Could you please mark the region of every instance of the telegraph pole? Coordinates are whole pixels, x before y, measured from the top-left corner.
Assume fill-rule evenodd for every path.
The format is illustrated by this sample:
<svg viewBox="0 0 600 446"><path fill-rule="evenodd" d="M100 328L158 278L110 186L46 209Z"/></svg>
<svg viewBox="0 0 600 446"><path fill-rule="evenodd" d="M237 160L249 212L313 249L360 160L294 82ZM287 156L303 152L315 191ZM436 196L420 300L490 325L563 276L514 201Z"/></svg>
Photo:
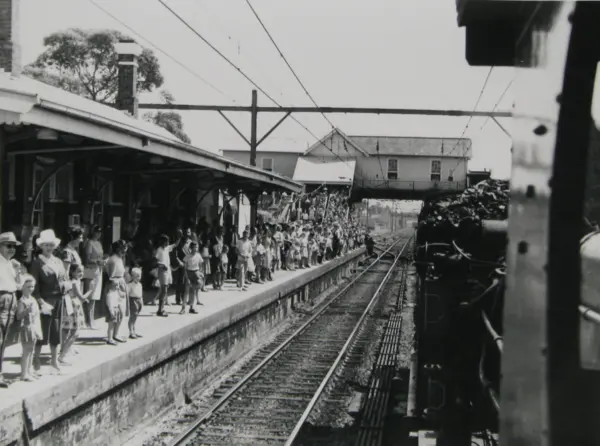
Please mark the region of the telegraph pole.
<svg viewBox="0 0 600 446"><path fill-rule="evenodd" d="M252 90L251 115L251 125L250 148L250 166L256 166L257 142L257 121L258 117L257 106L257 89Z"/></svg>
<svg viewBox="0 0 600 446"><path fill-rule="evenodd" d="M257 120L258 116L257 107L257 89L252 89L251 108L251 124L250 147L250 166L256 166L257 148ZM252 226L256 226L259 195L254 194L250 197L250 220Z"/></svg>

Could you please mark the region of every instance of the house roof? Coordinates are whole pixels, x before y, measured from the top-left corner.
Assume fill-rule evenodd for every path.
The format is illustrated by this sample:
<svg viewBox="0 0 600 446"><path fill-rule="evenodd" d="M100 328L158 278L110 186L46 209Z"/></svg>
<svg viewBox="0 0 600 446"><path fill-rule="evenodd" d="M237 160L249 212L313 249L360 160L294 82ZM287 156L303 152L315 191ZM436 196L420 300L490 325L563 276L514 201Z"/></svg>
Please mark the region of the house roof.
<svg viewBox="0 0 600 446"><path fill-rule="evenodd" d="M270 153L300 155L306 150L304 149L286 149L286 150L266 148L259 148L256 153ZM246 153L250 152L250 148L248 147L237 149L220 149L219 152L225 154L223 155L234 153Z"/></svg>
<svg viewBox="0 0 600 446"><path fill-rule="evenodd" d="M332 161L328 162L299 156L295 169L293 177L294 181L300 182L306 184L322 184L324 183L334 185L351 185L353 182L356 164L355 160L345 161Z"/></svg>
<svg viewBox="0 0 600 446"><path fill-rule="evenodd" d="M380 155L415 156L470 158L472 155L472 143L470 139L464 138L443 138L421 137L387 136L348 136L348 138L361 147L371 155L375 156ZM377 145L379 142L379 151L377 151Z"/></svg>
<svg viewBox="0 0 600 446"><path fill-rule="evenodd" d="M228 159L207 150L183 143L168 131L152 123L134 117L114 108L48 85L24 76L14 77L7 73L0 72L0 124L15 124L35 125L100 141L178 160L192 164L213 169L246 179L256 181L295 192L301 191L302 186L281 175L275 174Z"/></svg>
<svg viewBox="0 0 600 446"><path fill-rule="evenodd" d="M467 138L418 137L410 136L350 136L345 134L338 129L334 129L318 142L303 152L304 157L329 138L336 133L359 151L367 156L424 156L429 157L472 158L472 141ZM289 153L298 154L297 150L279 150L259 149L258 153L262 152L275 153ZM249 148L232 150L222 150L223 154L249 152ZM377 142L379 142L379 151L377 151Z"/></svg>
<svg viewBox="0 0 600 446"><path fill-rule="evenodd" d="M311 146L305 151L303 155L305 156L318 147L322 145L326 146L325 141L330 138L331 138L336 134L340 136L344 140L358 151L362 153L367 157L369 156L369 153L366 151L358 144L350 138L347 135L337 128L334 128L325 136Z"/></svg>

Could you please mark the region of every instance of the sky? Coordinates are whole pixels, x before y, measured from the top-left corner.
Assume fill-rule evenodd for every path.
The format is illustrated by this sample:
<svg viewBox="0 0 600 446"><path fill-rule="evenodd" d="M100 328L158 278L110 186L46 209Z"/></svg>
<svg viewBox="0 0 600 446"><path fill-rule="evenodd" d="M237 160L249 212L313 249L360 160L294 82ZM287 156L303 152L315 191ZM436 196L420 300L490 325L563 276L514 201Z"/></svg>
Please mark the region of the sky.
<svg viewBox="0 0 600 446"><path fill-rule="evenodd" d="M514 70L510 68L493 68L482 94L482 88L490 67L470 67L465 60L465 30L457 26L455 0L250 0L252 4L285 56L317 103L322 106L454 109L472 110L481 94L477 110L492 110L513 78ZM131 31L93 5L92 0L21 0L21 37L23 63L31 63L43 50L43 38L53 32L75 27L86 29L117 29L132 36L144 47L157 46L171 57L155 50L165 77L165 88L173 94L177 103L227 105L249 105L253 86L156 0L93 0L145 39L133 35ZM166 0L167 4L282 105L307 106L313 105L289 70L244 0ZM331 114L330 121L348 135L460 137L472 138L474 155L468 166L471 170L488 168L496 178L509 178L511 139L490 119L473 117L466 129L469 118L413 116L350 115ZM245 148L246 144L216 112L181 112L186 130L194 145L213 151ZM313 144L316 138L289 118L258 148L298 150ZM325 136L331 128L321 114L298 114L297 119L319 137ZM247 136L250 132L250 114L229 112L229 117ZM280 118L279 114L261 114L258 123L259 138ZM514 97L510 87L498 105L496 110L510 110ZM158 94L143 94L139 102L158 102ZM274 105L259 92L259 105ZM498 119L510 134L510 120Z"/></svg>

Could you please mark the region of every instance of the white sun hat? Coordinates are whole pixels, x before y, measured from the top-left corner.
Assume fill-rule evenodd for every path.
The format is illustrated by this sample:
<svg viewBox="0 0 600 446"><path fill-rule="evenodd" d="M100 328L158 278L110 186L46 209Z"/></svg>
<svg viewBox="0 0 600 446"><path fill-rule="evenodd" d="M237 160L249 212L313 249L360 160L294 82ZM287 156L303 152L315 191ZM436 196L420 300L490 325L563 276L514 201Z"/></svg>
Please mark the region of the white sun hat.
<svg viewBox="0 0 600 446"><path fill-rule="evenodd" d="M40 233L39 237L36 242L37 245L40 246L44 244L50 244L54 246L55 248L59 246L61 242L62 241L58 238L57 238L53 230L51 229L47 229L49 230L44 230Z"/></svg>

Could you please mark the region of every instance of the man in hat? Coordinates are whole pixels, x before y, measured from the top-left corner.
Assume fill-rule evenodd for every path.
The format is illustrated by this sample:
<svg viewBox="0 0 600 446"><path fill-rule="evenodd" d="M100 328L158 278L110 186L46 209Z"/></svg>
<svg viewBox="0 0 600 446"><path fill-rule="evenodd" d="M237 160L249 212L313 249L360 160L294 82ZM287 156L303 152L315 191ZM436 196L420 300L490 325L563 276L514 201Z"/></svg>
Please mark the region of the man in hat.
<svg viewBox="0 0 600 446"><path fill-rule="evenodd" d="M16 292L20 284L20 272L13 260L17 246L20 245L13 232L9 232L0 234L0 387L7 388L8 384L4 379L2 373L2 365L7 335L11 326L15 319L17 305Z"/></svg>

